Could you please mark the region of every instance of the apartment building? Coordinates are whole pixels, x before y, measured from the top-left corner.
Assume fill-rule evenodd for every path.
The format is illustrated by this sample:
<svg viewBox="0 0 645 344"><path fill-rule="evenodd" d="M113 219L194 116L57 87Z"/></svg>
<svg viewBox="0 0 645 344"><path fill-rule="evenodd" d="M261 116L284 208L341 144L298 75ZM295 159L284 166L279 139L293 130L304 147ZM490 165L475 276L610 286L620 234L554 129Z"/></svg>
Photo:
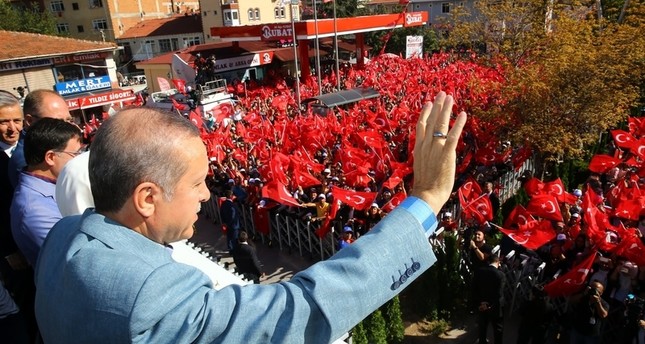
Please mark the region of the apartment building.
<svg viewBox="0 0 645 344"><path fill-rule="evenodd" d="M85 40L106 41L114 41L126 32L130 28L147 19L154 19L167 17L176 14L187 14L199 13L199 1L149 0L44 0L44 9L51 11L57 19L57 28L59 33L67 34L71 37Z"/></svg>
<svg viewBox="0 0 645 344"><path fill-rule="evenodd" d="M201 11L205 41L217 41L219 37L212 37L210 33L210 27L222 27L291 22L291 10L293 6L294 21L299 21L300 6L296 0L293 5L290 0L225 0L220 2L216 1L212 2L202 1L201 6Z"/></svg>

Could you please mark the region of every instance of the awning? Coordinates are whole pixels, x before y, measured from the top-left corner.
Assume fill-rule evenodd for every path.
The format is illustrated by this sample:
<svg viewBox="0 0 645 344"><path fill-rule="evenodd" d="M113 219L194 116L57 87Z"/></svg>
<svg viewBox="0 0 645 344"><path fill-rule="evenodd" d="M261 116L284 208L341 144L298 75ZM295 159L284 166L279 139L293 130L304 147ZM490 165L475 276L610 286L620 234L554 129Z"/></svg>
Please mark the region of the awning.
<svg viewBox="0 0 645 344"><path fill-rule="evenodd" d="M354 89L345 90L337 92L325 94L318 96L310 98L304 99L301 103L306 104L317 100L324 105L330 108L335 106L339 106L359 101L365 99L377 98L380 94L375 89L371 88L356 88Z"/></svg>
<svg viewBox="0 0 645 344"><path fill-rule="evenodd" d="M73 98L66 98L67 103L70 110L83 109L91 108L125 101L131 101L135 99L134 91L130 89L120 89L116 90L113 90L109 92L95 93L85 93L81 95L77 95Z"/></svg>
<svg viewBox="0 0 645 344"><path fill-rule="evenodd" d="M273 51L274 55L274 57L280 60L280 61L287 62L294 61L294 51L293 47L289 47L287 48L280 48ZM316 55L316 51L314 48L310 48L308 52L309 58L315 57ZM320 50L320 56L325 56L329 54L323 50Z"/></svg>

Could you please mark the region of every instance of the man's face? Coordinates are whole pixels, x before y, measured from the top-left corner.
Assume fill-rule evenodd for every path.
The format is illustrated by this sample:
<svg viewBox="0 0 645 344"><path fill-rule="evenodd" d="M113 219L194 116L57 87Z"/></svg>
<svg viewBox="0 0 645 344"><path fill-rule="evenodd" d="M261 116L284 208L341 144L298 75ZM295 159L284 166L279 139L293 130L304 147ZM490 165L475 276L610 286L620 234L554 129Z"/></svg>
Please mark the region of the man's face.
<svg viewBox="0 0 645 344"><path fill-rule="evenodd" d="M205 181L208 170L208 161L205 147L200 138L192 138L187 140L182 149L176 156L176 163L186 164L188 168L186 172L178 181L170 201L161 198L155 207L155 220L151 227L155 241L169 243L190 238L193 234L193 226L197 219L197 215L203 202L207 201L210 197L210 192L206 186Z"/></svg>
<svg viewBox="0 0 645 344"><path fill-rule="evenodd" d="M80 155L82 146L81 140L79 136L74 138L70 139L64 149L60 151L54 152L53 159L54 164L51 168L53 175L57 178L65 165L75 156Z"/></svg>
<svg viewBox="0 0 645 344"><path fill-rule="evenodd" d="M484 240L484 236L483 232L479 231L476 231L475 234L475 242L482 242Z"/></svg>
<svg viewBox="0 0 645 344"><path fill-rule="evenodd" d="M12 106L7 106L0 108L0 141L11 146L15 145L19 139L20 132L23 128L23 115L22 110L19 104Z"/></svg>
<svg viewBox="0 0 645 344"><path fill-rule="evenodd" d="M73 119L69 111L68 103L63 99L61 97L50 94L46 94L43 98L43 103L41 106L41 113L43 114L42 118L52 118L64 120L72 123ZM27 118L30 125L39 119L34 117L29 114L25 114L30 118Z"/></svg>

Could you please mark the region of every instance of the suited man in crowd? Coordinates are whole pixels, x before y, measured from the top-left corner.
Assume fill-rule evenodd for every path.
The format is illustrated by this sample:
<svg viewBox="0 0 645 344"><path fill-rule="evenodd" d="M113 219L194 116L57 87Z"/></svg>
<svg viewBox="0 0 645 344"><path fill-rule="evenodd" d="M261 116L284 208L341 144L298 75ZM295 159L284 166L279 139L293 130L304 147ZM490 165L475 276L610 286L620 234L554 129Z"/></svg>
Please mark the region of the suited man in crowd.
<svg viewBox="0 0 645 344"><path fill-rule="evenodd" d="M254 283L259 283L260 279L264 274L262 271L261 264L257 256L257 253L254 247L250 244L248 235L246 231L240 231L238 238L238 242L233 252L233 257L237 272L243 274L248 279L254 281Z"/></svg>
<svg viewBox="0 0 645 344"><path fill-rule="evenodd" d="M297 343L328 343L338 338L405 288L437 260L427 240L437 227L436 213L448 199L453 188L456 164L456 145L467 118L463 112L456 117L453 128L448 128L454 100L441 91L432 102L423 107L417 126L414 166L414 187L407 198L364 237L327 260L298 273L288 282L266 285L231 285L217 291L208 276L193 267L174 262L167 244L191 237L201 202L208 201L210 194L205 182L209 167L206 149L195 126L182 117L151 108L138 108L121 111L100 127L93 142L89 163L90 180L96 208L86 210L83 215L63 218L52 230L42 248L36 269L36 314L45 343L87 343L128 342L171 343L257 343L264 342Z"/></svg>
<svg viewBox="0 0 645 344"><path fill-rule="evenodd" d="M242 228L242 213L240 208L234 197L232 190L226 190L224 193L226 200L221 204L220 213L223 223L226 227L227 247L230 253L232 253L237 244L236 241Z"/></svg>
<svg viewBox="0 0 645 344"><path fill-rule="evenodd" d="M473 296L478 314L478 322L479 344L483 344L487 343L488 324L492 325L495 344L501 344L503 339L503 317L505 277L502 271L499 270L500 258L495 254L490 254L487 258L488 265L481 267L475 271L473 282Z"/></svg>

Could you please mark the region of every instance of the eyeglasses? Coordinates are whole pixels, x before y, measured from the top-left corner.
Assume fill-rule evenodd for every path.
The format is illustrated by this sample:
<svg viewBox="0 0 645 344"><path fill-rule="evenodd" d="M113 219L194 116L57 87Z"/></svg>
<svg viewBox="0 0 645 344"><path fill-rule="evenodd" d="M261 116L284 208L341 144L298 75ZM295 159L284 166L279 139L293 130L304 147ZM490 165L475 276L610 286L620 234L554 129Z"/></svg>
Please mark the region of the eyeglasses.
<svg viewBox="0 0 645 344"><path fill-rule="evenodd" d="M72 152L68 151L56 151L54 152L60 153L64 153L70 155L72 158L77 156L87 151L87 147L85 146L83 147L77 151Z"/></svg>

